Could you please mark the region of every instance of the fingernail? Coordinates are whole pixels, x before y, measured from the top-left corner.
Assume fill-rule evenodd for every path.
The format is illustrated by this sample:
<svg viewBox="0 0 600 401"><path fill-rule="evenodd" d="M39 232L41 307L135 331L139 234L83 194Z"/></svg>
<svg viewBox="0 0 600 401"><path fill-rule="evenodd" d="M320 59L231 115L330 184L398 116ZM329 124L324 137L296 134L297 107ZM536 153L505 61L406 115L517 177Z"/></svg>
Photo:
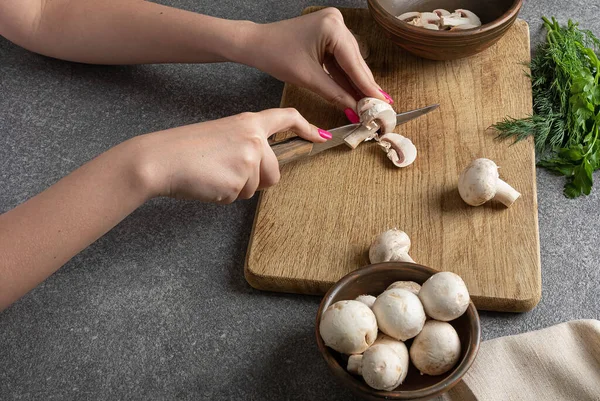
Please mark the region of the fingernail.
<svg viewBox="0 0 600 401"><path fill-rule="evenodd" d="M318 129L318 132L321 137L328 140L333 138L331 133L327 131L322 129Z"/></svg>
<svg viewBox="0 0 600 401"><path fill-rule="evenodd" d="M383 95L387 101L391 104L395 103L394 102L394 101L390 95L384 91L380 89L379 90Z"/></svg>
<svg viewBox="0 0 600 401"><path fill-rule="evenodd" d="M348 108L344 110L344 112L350 122L354 124L360 122L360 119L354 110L350 108Z"/></svg>

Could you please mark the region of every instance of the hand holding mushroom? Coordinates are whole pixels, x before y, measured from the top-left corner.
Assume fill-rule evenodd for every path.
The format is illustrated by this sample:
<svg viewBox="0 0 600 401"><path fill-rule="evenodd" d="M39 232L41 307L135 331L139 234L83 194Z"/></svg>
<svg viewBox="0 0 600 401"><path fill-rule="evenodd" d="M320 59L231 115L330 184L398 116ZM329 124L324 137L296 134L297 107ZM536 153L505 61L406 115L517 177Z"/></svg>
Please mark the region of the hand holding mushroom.
<svg viewBox="0 0 600 401"><path fill-rule="evenodd" d="M345 142L353 149L357 147L362 142L370 140L375 140L387 155L394 165L398 167L405 167L411 164L415 161L417 154L417 150L411 140L401 135L392 132L396 126L396 113L390 104L375 98L363 98L358 103L357 109L360 118L361 126L354 132L345 138Z"/></svg>
<svg viewBox="0 0 600 401"><path fill-rule="evenodd" d="M412 281L398 281L393 283L381 294L376 297L369 295L362 295L351 301L337 301L324 312L319 328L324 343L338 352L348 354L347 369L350 373L362 376L366 384L375 389L387 391L393 390L402 385L407 375L410 361L422 374L433 375L440 375L449 371L458 363L461 353L460 339L452 324L448 323L464 314L471 299L463 281L458 275L449 272L441 272L431 276L422 286ZM404 342L413 338L410 350ZM426 321L426 313L431 319Z"/></svg>

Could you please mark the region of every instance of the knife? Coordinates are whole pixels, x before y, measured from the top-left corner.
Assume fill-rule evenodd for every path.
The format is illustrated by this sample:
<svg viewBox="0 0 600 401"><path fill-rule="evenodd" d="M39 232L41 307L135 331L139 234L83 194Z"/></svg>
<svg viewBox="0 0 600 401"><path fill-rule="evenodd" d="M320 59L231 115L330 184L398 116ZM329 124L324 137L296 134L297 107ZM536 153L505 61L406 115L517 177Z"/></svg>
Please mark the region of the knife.
<svg viewBox="0 0 600 401"><path fill-rule="evenodd" d="M323 143L314 143L298 137L291 138L271 145L271 148L277 157L280 165L282 165L306 157L312 156L328 149L344 144L344 139L362 125L360 124L352 124L328 130L333 136L331 139ZM438 108L440 104L435 104L429 106L414 110L401 113L396 115L396 126L400 125L426 114Z"/></svg>

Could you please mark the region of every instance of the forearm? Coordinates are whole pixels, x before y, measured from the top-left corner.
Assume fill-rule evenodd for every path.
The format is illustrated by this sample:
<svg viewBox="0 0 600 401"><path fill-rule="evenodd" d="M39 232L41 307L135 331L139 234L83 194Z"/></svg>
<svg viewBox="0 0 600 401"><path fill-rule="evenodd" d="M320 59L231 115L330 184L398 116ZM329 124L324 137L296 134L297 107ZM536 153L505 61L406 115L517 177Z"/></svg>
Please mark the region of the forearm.
<svg viewBox="0 0 600 401"><path fill-rule="evenodd" d="M119 145L86 164L38 195L0 216L0 310L5 308L53 273L74 256L108 231L149 198L150 192L145 183L143 170L137 167L135 139Z"/></svg>
<svg viewBox="0 0 600 401"><path fill-rule="evenodd" d="M236 61L237 53L243 50L245 37L255 24L245 21L232 21L207 16L140 0L76 0L0 0L4 5L4 17L0 16L0 33L15 43L32 51L52 57L85 63L102 64L183 63L201 63L227 61ZM22 1L30 3L41 1L38 15L34 16L31 11L24 12L24 6L17 3ZM20 22L11 24L18 15ZM11 19L10 12L16 16Z"/></svg>

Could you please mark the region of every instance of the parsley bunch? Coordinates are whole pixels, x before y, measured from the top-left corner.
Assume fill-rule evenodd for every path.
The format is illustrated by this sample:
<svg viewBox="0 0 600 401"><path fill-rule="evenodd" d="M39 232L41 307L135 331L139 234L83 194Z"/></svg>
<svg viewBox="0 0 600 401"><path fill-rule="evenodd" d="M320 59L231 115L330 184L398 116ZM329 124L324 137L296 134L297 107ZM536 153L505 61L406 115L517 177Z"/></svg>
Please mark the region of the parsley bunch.
<svg viewBox="0 0 600 401"><path fill-rule="evenodd" d="M591 31L579 29L578 24L571 21L565 26L560 26L556 19L543 18L544 25L547 30L547 41L539 46L531 63L531 73L534 115L521 119L508 118L492 126L499 131L499 139L513 138L516 142L533 135L537 152L543 157L538 165L568 178L563 193L570 198L590 194L593 183L592 173L600 168L600 61L596 53L600 48L600 41Z"/></svg>

